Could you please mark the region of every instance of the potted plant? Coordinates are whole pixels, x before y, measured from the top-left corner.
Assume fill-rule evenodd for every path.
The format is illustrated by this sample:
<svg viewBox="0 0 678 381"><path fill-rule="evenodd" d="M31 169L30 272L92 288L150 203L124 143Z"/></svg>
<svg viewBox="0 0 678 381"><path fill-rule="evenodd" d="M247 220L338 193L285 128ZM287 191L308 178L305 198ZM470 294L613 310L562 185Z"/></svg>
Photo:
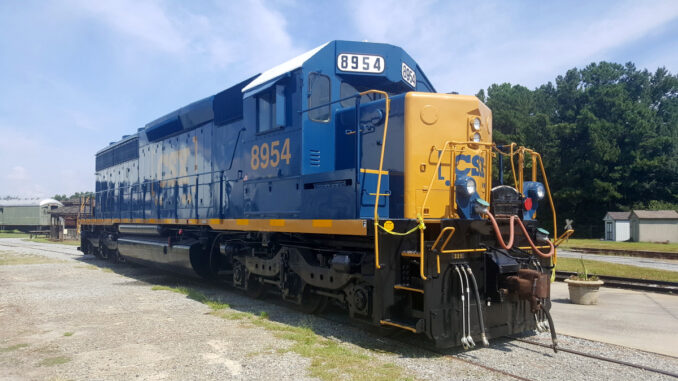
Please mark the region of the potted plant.
<svg viewBox="0 0 678 381"><path fill-rule="evenodd" d="M571 302L575 304L590 305L594 305L598 303L598 295L600 287L604 282L594 275L589 275L582 256L580 259L583 272L578 272L577 275L573 275L564 281L568 284L569 295Z"/></svg>

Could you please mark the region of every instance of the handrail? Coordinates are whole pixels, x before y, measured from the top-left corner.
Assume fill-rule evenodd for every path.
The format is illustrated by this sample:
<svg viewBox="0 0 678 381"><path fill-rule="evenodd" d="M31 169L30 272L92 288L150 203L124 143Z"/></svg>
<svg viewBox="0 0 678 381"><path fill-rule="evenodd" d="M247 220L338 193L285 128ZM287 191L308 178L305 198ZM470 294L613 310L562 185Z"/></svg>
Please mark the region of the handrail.
<svg viewBox="0 0 678 381"><path fill-rule="evenodd" d="M360 93L361 96L371 93L380 94L385 97L385 108L384 129L382 138L381 151L378 172L377 183L377 187L375 196L374 215L375 258L375 266L377 270L381 268L379 261L379 218L378 214L379 202L379 198L381 194L381 181L383 173L383 162L385 150L390 110L390 99L388 93L378 90L368 90ZM360 126L356 126L356 130L359 130ZM356 138L361 139L359 133ZM360 163L356 163L356 167L360 165ZM421 253L422 257L422 264L423 262L423 253Z"/></svg>
<svg viewBox="0 0 678 381"><path fill-rule="evenodd" d="M440 154L434 171L428 186L426 194L422 203L421 208L422 214L431 192L430 191L436 178L443 159L444 155L451 145L470 145L470 144L483 146L487 146L492 147L494 143L476 142L468 141L464 142L456 141L446 141ZM451 186L454 186L454 177L451 180ZM455 167L455 163L450 163L451 167ZM453 173L454 176L454 170Z"/></svg>
<svg viewBox="0 0 678 381"><path fill-rule="evenodd" d="M515 143L511 143L510 148L510 153L506 153L502 151L497 147L494 147L497 152L510 158L511 162L513 178L517 189L522 193L522 184L519 184L516 175L516 171L513 160L513 156L517 154L521 155L525 153L528 153L532 155L533 166L532 170L533 174L533 181L536 181L536 168L534 168L534 163L538 162L548 197L550 206L552 213L554 237L558 237L557 232L557 218L552 196L546 173L541 155L537 152L531 149L524 147L518 147L518 149L514 151L514 147L518 145ZM554 266L557 262L557 249L552 257L552 259ZM520 177L522 178L523 169L522 164L519 168L520 172Z"/></svg>
<svg viewBox="0 0 678 381"><path fill-rule="evenodd" d="M559 237L554 241L554 245L557 246L559 246L562 242L570 237L574 232L574 230L572 229L568 229L570 230L567 230Z"/></svg>

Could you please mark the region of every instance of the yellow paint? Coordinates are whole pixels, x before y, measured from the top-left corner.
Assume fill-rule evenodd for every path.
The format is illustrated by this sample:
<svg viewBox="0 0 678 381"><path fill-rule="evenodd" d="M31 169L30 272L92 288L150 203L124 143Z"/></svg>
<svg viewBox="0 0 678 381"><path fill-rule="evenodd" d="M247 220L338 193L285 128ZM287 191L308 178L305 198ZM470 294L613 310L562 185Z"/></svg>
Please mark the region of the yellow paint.
<svg viewBox="0 0 678 381"><path fill-rule="evenodd" d="M450 218L456 216L452 179L453 164L459 155L468 155L472 161L474 156L480 157L484 168L480 177L480 171L473 175L474 163L459 159L459 170L467 169L476 182L478 194L488 201L491 186L490 173L491 164L490 146L492 138L491 111L477 98L473 96L411 92L405 98L405 140L404 153L405 218L415 219L418 213L425 218ZM483 121L480 128L481 144L467 144L475 132L468 121L478 117ZM437 118L428 117L434 108L437 112ZM445 142L457 142L446 147ZM426 116L422 121L422 110ZM424 198L427 204L423 208Z"/></svg>
<svg viewBox="0 0 678 381"><path fill-rule="evenodd" d="M393 230L394 228L394 223L391 221L389 220L385 222L383 226L385 230L389 232Z"/></svg>
<svg viewBox="0 0 678 381"><path fill-rule="evenodd" d="M396 327L410 331L414 333L418 332L415 329L411 327L401 325L390 321L382 320L381 319L380 324L385 325L387 325Z"/></svg>
<svg viewBox="0 0 678 381"><path fill-rule="evenodd" d="M303 219L305 220L291 219L286 220L280 219L162 219L129 219L125 220L117 219L82 219L82 225L111 225L122 222L125 223L132 222L142 224L190 225L195 225L208 226L216 230L253 231L270 231L296 233L329 234L350 235L363 236L367 235L367 228L364 220L317 220Z"/></svg>
<svg viewBox="0 0 678 381"><path fill-rule="evenodd" d="M314 227L331 228L332 226L332 220L313 220L312 225Z"/></svg>
<svg viewBox="0 0 678 381"><path fill-rule="evenodd" d="M381 171L381 172L377 169L369 169L361 168L360 171L362 173L377 174L388 175L389 173L388 171L384 170Z"/></svg>
<svg viewBox="0 0 678 381"><path fill-rule="evenodd" d="M394 289L415 292L419 293L424 294L424 290L422 289L418 289L410 287L398 285L396 285L395 284Z"/></svg>

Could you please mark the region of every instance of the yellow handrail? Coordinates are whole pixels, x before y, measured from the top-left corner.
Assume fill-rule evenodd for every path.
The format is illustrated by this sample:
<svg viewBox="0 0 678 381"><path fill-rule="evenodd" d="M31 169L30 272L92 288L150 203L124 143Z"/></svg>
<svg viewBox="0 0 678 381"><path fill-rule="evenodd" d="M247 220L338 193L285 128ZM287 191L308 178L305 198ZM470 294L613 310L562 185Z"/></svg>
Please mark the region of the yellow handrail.
<svg viewBox="0 0 678 381"><path fill-rule="evenodd" d="M554 246L558 246L559 245L565 240L569 238L574 232L574 230L572 229L568 229L570 230L567 230L559 237L555 240L554 245Z"/></svg>
<svg viewBox="0 0 678 381"><path fill-rule="evenodd" d="M444 156L445 152L449 149L450 145L467 145L471 144L485 146L493 146L493 143L475 142L468 141L466 142L450 141L446 141L443 146L442 150L438 159L437 164L427 188L426 196L425 196L421 206L421 210L423 211L428 200L428 198L431 192L430 191L436 178L436 175L438 172ZM454 186L454 177L451 180L451 186ZM451 166L454 166L454 163L451 163Z"/></svg>
<svg viewBox="0 0 678 381"><path fill-rule="evenodd" d="M385 111L384 128L382 140L377 182L377 187L375 196L374 215L375 258L375 266L377 270L381 268L379 261L379 228L378 217L379 198L381 194L381 179L383 172L383 162L385 150L390 110L390 100L387 92L377 90L368 90L360 93L360 96L372 93L379 94L385 97ZM356 131L359 131L360 126L356 126ZM357 139L361 138L360 134L358 134ZM356 163L356 167L360 165L360 163Z"/></svg>

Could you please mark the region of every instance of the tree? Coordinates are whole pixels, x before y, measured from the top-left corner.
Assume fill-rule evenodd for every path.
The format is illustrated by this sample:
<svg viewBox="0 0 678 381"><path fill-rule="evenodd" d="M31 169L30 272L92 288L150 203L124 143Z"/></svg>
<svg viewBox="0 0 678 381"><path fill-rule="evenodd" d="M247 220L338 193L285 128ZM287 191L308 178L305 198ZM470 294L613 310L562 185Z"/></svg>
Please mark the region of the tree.
<svg viewBox="0 0 678 381"><path fill-rule="evenodd" d="M573 68L555 79L555 85L550 82L533 90L507 83L491 85L486 92L479 92L493 112L494 140L499 144L506 144L512 141L535 149L543 155L559 216L577 220L579 225L603 226L600 222L606 211L642 206L650 208L678 205L678 77L661 67L653 73L637 69L633 63L622 64L601 62L591 64L583 69Z"/></svg>

